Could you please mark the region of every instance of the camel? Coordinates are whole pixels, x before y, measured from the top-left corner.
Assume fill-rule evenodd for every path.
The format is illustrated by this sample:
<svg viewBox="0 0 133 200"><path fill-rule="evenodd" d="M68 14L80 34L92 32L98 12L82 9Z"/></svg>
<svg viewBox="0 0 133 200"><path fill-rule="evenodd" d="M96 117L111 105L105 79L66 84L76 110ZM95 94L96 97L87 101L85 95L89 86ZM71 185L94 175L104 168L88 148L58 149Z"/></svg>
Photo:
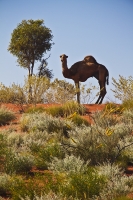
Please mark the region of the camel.
<svg viewBox="0 0 133 200"><path fill-rule="evenodd" d="M85 82L88 78L93 77L94 77L98 80L100 88L100 91L99 96L95 104L101 104L107 92L106 91L106 83L108 86L109 82L109 73L107 69L104 65L97 63L96 59L92 56L87 56L81 61L79 61L75 63L68 69L67 64L67 60L68 56L64 54L63 54L59 57L61 58L62 66L62 73L65 78L72 79L74 82L77 90L77 101L80 105L80 89L79 82Z"/></svg>

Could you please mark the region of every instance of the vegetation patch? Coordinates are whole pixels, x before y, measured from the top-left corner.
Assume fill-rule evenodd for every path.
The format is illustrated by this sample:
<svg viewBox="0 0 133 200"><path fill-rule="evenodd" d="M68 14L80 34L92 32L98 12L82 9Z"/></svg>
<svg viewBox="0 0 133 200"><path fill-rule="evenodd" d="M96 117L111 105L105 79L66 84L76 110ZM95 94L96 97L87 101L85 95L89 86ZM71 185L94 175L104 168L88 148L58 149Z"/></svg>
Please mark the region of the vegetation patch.
<svg viewBox="0 0 133 200"><path fill-rule="evenodd" d="M16 118L15 115L15 113L13 111L9 110L4 107L1 107L0 110L0 126L7 124Z"/></svg>

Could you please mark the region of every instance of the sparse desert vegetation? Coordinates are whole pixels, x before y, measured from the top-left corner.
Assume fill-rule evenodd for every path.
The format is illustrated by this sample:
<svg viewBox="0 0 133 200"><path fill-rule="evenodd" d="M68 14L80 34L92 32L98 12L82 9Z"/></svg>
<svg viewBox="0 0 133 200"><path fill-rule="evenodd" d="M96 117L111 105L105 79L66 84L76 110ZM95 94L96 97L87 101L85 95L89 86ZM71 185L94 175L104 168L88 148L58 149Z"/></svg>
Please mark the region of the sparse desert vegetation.
<svg viewBox="0 0 133 200"><path fill-rule="evenodd" d="M133 163L133 135L133 124L132 109L127 109L113 103L107 103L101 111L97 111L91 114L92 123L84 120L83 115L87 114L86 106L80 105L73 101L46 108L40 105L38 106L28 106L21 115L21 116L18 122L20 129L17 131L13 129L1 129L0 134L0 193L1 199L5 198L19 200L27 200L34 199L39 200L43 199L54 200L86 200L125 200L132 199L127 196L133 192L133 176L127 176L126 172L128 165ZM10 120L15 120L15 114L7 109L1 108L2 113L1 118L7 123L6 118L9 124L9 117L5 118L6 114L11 115Z"/></svg>

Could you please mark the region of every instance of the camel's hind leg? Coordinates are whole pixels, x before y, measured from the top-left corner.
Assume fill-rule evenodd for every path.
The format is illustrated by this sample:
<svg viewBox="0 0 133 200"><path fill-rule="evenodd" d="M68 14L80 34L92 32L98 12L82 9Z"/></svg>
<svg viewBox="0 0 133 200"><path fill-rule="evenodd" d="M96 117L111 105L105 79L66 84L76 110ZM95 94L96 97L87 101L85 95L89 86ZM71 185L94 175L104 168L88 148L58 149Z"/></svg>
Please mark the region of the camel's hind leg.
<svg viewBox="0 0 133 200"><path fill-rule="evenodd" d="M98 98L95 104L101 104L106 94L106 91L105 82L99 81L100 89L100 93Z"/></svg>

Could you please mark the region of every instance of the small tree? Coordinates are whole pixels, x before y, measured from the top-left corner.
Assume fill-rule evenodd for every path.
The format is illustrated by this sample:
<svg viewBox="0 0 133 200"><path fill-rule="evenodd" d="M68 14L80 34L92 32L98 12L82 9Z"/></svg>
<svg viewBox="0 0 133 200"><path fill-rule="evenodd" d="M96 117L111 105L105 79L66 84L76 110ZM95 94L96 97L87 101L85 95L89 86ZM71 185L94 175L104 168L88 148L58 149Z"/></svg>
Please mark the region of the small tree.
<svg viewBox="0 0 133 200"><path fill-rule="evenodd" d="M112 90L114 93L114 95L115 97L123 102L127 101L128 100L132 100L133 98L133 77L131 76L127 77L129 78L124 78L123 76L119 76L119 80L118 81L113 78L112 77L113 82L112 84L114 85L114 89Z"/></svg>
<svg viewBox="0 0 133 200"><path fill-rule="evenodd" d="M12 35L8 50L11 53L17 57L18 64L22 67L26 68L29 72L29 76L33 76L33 72L35 61L41 61L42 58L47 51L50 51L53 44L51 41L52 41L53 36L51 30L44 25L44 20L31 20L25 21L27 20L21 20L23 21L19 24L18 25L16 29L14 29Z"/></svg>

